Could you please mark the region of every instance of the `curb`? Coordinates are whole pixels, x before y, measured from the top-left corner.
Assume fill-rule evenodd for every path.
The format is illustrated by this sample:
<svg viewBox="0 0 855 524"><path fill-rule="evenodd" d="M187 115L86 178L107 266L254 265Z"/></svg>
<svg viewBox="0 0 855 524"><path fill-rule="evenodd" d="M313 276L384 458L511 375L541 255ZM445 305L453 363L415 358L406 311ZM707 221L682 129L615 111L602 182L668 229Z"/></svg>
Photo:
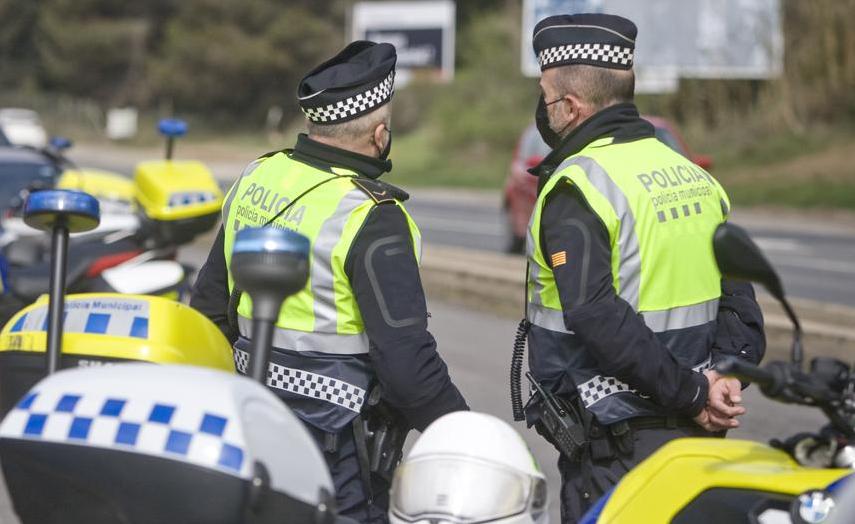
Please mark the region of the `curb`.
<svg viewBox="0 0 855 524"><path fill-rule="evenodd" d="M456 248L429 244L424 246L421 268L421 275L426 289L433 295L520 319L523 313L525 261L523 257L463 248ZM805 299L792 298L791 303L799 315L805 335L848 342L855 342L855 308L834 304L828 304ZM791 332L792 325L775 299L764 293L757 296L763 312L767 329Z"/></svg>

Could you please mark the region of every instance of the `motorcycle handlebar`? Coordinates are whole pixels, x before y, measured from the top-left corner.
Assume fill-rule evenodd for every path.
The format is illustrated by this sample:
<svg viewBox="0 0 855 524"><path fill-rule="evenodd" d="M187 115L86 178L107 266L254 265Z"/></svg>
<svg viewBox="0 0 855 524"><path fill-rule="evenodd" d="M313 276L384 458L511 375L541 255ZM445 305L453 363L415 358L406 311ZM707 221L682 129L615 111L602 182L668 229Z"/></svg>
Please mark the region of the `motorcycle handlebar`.
<svg viewBox="0 0 855 524"><path fill-rule="evenodd" d="M776 375L767 370L754 365L739 359L731 357L717 364L716 369L719 373L726 375L733 376L744 382L750 382L762 387L770 387L776 385L777 379Z"/></svg>

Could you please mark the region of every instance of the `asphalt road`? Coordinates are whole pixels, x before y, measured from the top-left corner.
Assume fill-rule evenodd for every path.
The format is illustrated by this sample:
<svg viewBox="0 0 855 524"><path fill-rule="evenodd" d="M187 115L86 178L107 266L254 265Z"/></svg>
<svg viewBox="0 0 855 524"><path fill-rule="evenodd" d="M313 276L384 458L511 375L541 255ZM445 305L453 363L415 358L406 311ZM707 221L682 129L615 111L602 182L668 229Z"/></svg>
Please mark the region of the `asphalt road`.
<svg viewBox="0 0 855 524"><path fill-rule="evenodd" d="M855 229L840 227L813 219L788 218L779 222L774 217L735 212L733 221L746 227L777 269L789 295L818 301L855 306ZM495 251L503 251L507 244L508 230L498 197L485 197L481 195L457 196L451 191L446 195L436 191L428 191L422 196L417 190L407 206L421 229L424 242Z"/></svg>

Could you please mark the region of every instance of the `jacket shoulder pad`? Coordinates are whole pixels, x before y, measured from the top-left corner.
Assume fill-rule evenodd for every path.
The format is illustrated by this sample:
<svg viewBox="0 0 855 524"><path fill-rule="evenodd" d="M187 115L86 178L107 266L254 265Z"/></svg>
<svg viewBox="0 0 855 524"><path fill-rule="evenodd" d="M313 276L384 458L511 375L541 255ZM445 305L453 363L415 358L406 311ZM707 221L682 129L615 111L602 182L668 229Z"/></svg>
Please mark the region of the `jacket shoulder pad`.
<svg viewBox="0 0 855 524"><path fill-rule="evenodd" d="M398 201L402 202L409 199L409 194L405 191L393 185L381 181L368 178L361 178L353 178L352 180L355 185L377 203L391 202Z"/></svg>

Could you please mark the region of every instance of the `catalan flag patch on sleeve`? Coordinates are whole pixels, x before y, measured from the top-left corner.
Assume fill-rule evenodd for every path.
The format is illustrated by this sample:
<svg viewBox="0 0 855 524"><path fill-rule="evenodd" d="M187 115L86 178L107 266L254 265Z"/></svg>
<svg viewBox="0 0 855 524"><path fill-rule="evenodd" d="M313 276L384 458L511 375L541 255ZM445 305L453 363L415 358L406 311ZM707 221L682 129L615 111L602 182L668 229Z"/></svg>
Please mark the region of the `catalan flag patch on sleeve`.
<svg viewBox="0 0 855 524"><path fill-rule="evenodd" d="M566 264L566 251L562 251L555 253L551 255L551 264L552 268L554 268Z"/></svg>

